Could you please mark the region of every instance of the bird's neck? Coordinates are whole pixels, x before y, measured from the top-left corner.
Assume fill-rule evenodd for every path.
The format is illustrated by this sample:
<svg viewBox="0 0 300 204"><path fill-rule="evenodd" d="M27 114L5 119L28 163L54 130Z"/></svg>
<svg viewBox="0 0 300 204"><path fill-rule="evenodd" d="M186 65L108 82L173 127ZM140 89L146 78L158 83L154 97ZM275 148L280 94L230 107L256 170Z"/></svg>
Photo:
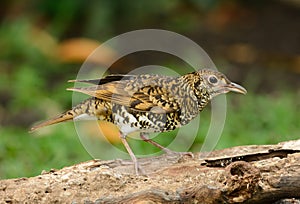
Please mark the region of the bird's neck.
<svg viewBox="0 0 300 204"><path fill-rule="evenodd" d="M197 106L198 112L202 111L205 106L210 102L211 98L209 93L205 86L202 78L196 75L196 73L192 73L182 76L192 91L193 94L192 99L193 97L196 102L197 100Z"/></svg>
<svg viewBox="0 0 300 204"><path fill-rule="evenodd" d="M199 112L202 111L205 106L210 102L210 98L209 95L204 92L206 94L198 96L197 95L198 107Z"/></svg>

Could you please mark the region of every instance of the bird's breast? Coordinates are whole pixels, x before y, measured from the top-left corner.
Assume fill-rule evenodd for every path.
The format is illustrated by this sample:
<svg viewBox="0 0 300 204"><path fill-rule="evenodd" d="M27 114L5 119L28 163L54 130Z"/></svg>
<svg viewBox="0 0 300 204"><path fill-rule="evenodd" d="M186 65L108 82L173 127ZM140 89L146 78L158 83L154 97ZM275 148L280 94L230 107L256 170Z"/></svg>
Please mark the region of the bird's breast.
<svg viewBox="0 0 300 204"><path fill-rule="evenodd" d="M168 113L160 113L148 111L138 111L132 110L127 107L119 105L113 105L112 113L113 113L112 117L114 122L119 128L122 133L127 134L134 132L163 132L170 131L182 126L180 119L180 112Z"/></svg>

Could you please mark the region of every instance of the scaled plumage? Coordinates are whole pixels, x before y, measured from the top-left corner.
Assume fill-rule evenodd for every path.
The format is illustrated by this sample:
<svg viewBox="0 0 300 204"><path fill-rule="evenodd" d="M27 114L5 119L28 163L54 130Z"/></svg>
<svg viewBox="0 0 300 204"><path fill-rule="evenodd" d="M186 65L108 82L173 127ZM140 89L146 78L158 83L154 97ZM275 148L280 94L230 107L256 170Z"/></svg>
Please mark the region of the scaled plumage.
<svg viewBox="0 0 300 204"><path fill-rule="evenodd" d="M222 73L208 69L204 69L178 77L151 75L109 75L102 79L82 80L73 80L69 82L80 82L93 84L91 86L83 88L70 88L69 90L83 93L92 97L77 105L70 110L53 119L44 122L33 127L31 130L35 130L41 127L57 123L74 119L79 119L84 115L95 117L99 120L104 120L116 124L119 128L122 141L135 164L135 170L138 171L138 166L136 159L125 138L129 133L136 132L140 132L143 140L167 151L170 151L151 140L149 140L143 133L152 132L164 132L172 130L188 123L197 116L200 111L208 104L213 97L231 91L245 94L246 90L241 86L231 82Z"/></svg>

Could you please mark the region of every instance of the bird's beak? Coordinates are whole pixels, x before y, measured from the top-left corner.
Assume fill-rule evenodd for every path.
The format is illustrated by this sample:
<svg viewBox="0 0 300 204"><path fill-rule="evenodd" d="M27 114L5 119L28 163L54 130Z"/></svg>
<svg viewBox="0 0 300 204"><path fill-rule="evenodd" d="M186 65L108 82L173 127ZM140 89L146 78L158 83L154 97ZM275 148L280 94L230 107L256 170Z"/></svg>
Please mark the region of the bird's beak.
<svg viewBox="0 0 300 204"><path fill-rule="evenodd" d="M247 90L243 87L235 83L231 82L226 88L228 88L228 90L234 92L244 94L248 93L247 92Z"/></svg>

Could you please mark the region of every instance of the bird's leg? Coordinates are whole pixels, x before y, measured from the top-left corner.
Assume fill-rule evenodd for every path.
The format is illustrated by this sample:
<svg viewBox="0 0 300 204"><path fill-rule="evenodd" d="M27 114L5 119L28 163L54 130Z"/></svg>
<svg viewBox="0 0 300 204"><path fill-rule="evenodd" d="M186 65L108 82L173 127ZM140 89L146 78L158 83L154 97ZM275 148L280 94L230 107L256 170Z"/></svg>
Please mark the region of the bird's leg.
<svg viewBox="0 0 300 204"><path fill-rule="evenodd" d="M126 139L126 135L123 135L121 132L120 134L120 138L122 142L130 156L132 161L133 161L134 165L134 167L136 175L139 175L139 170L142 171L140 167L139 166L137 159L129 145Z"/></svg>
<svg viewBox="0 0 300 204"><path fill-rule="evenodd" d="M148 138L147 134L143 133L140 133L140 138L141 136L142 140L155 146L156 147L157 147L163 151L167 154L172 155L179 155L177 154L184 155L188 155L192 157L192 158L194 157L193 153L189 152L177 152L169 149L161 145L154 141L149 138Z"/></svg>
<svg viewBox="0 0 300 204"><path fill-rule="evenodd" d="M155 146L156 147L157 147L163 151L168 154L174 154L175 152L161 145L154 141L149 138L148 138L147 134L143 133L140 133L140 136L142 140L146 142Z"/></svg>

